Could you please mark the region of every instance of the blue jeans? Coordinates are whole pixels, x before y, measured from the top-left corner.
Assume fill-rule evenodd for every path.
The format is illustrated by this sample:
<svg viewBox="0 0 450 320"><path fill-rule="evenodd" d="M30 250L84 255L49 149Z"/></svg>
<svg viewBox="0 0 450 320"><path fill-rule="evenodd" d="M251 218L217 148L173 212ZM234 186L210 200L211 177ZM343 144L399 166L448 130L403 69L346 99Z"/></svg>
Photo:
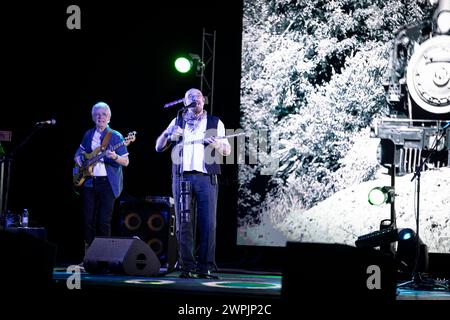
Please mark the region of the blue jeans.
<svg viewBox="0 0 450 320"><path fill-rule="evenodd" d="M185 271L192 271L197 270L201 272L206 272L216 268L215 259L216 237L216 219L218 188L217 179L217 175L210 175L194 171L182 173L184 181L189 181L191 185L191 206L190 215L188 221L182 220L180 214L180 176L174 176L172 183L172 188L175 204L177 236L178 240L179 260L181 269ZM199 241L195 241L196 229L199 228ZM195 256L195 252L196 242L198 243L198 257Z"/></svg>

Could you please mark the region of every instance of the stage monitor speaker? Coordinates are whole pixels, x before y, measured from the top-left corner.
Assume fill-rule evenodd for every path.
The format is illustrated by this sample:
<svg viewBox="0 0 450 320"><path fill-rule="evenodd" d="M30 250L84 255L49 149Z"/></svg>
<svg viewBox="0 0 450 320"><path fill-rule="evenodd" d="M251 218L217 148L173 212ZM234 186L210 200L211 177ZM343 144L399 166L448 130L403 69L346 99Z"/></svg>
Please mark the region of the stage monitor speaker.
<svg viewBox="0 0 450 320"><path fill-rule="evenodd" d="M175 232L175 212L172 198L168 197L151 197L149 196L144 199L131 199L120 202L120 215L119 236L130 237L136 236L143 240L156 254L162 265L166 266L170 269L174 268L177 258L177 248Z"/></svg>
<svg viewBox="0 0 450 320"><path fill-rule="evenodd" d="M359 302L373 304L394 302L396 295L396 282L394 258L372 248L358 248L342 244L288 242L286 248L286 257L283 264L282 297L289 302L290 306L295 308L297 301L307 302L306 305L311 305L311 302L330 303L338 302L349 303Z"/></svg>
<svg viewBox="0 0 450 320"><path fill-rule="evenodd" d="M57 248L55 244L45 241L25 232L12 232L0 230L0 286L3 289L11 287L16 289L19 288L25 288L28 290L37 290L51 288L53 279L53 269L55 264Z"/></svg>
<svg viewBox="0 0 450 320"><path fill-rule="evenodd" d="M87 251L84 261L84 267L87 272L94 274L122 274L136 276L153 276L159 273L161 265L156 255L150 247L144 242L138 238L106 237L96 237Z"/></svg>

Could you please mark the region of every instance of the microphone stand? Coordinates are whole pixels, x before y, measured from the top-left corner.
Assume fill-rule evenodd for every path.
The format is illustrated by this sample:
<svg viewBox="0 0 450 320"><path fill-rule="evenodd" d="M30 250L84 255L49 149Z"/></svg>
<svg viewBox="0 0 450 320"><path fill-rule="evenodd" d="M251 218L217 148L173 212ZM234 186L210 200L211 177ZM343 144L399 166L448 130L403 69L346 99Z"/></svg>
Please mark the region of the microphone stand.
<svg viewBox="0 0 450 320"><path fill-rule="evenodd" d="M44 126L43 124L36 124L31 132L24 138L22 142L13 149L9 154L7 153L0 161L2 162L1 167L1 177L0 186L2 206L1 207L2 209L0 213L0 229L6 230L7 226L7 220L8 206L10 185L11 181L11 177L12 163L15 155L19 149L23 147L36 132ZM6 187L4 192L3 187L4 178L3 176L4 172L4 163L6 163Z"/></svg>
<svg viewBox="0 0 450 320"><path fill-rule="evenodd" d="M184 135L182 140L177 143L181 144L179 153L180 159L179 157L178 179L177 183L178 189L178 196L176 200L178 203L179 212L179 216L180 220L178 224L180 227L177 231L178 238L178 242L179 250L181 250L181 225L184 224L189 223L191 218L191 199L191 185L189 181L185 181L183 173L184 155ZM176 119L176 124L181 124L181 125L185 130L185 125L183 126L184 120L182 116L183 111L188 110L188 106L184 106L178 111ZM195 241L194 237L193 241ZM195 219L194 224L195 226ZM177 173L174 174L177 175Z"/></svg>
<svg viewBox="0 0 450 320"><path fill-rule="evenodd" d="M181 142L177 142L182 144L181 145L180 150L179 156L180 155L178 172L179 174L179 179L178 183L179 193L177 201L178 201L180 210L180 223L183 223L186 219L185 215L184 217L184 212L186 203L183 202L183 184L184 180L183 171L184 158L183 160L184 154L184 137L183 135ZM176 124L180 124L182 125L184 121L182 118L182 114L185 109L186 111L186 107L181 107L177 113L177 117Z"/></svg>
<svg viewBox="0 0 450 320"><path fill-rule="evenodd" d="M424 279L421 273L417 270L419 265L421 249L420 247L419 232L420 223L419 219L420 207L420 201L421 173L423 170L424 165L428 162L433 154L436 153L440 142L445 135L446 132L445 127L440 134L439 138L435 142L434 146L430 150L430 151L426 157L422 159L421 163L416 167L415 173L411 179L411 182L417 178L416 196L416 234L414 239L416 248L416 255L413 268L412 275L412 280L399 284L397 288L408 286L414 289L432 289L435 287L439 287L449 291L448 282L435 281L434 279Z"/></svg>

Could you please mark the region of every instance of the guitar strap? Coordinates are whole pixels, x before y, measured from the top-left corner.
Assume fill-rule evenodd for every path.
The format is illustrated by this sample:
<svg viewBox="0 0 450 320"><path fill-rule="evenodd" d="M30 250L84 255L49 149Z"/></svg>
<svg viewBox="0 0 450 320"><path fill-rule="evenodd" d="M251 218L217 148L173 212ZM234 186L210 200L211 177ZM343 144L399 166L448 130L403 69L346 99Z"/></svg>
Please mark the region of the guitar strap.
<svg viewBox="0 0 450 320"><path fill-rule="evenodd" d="M113 131L109 130L108 131L103 139L101 146L101 150L103 151L107 149L106 148L108 144L112 134L112 132Z"/></svg>

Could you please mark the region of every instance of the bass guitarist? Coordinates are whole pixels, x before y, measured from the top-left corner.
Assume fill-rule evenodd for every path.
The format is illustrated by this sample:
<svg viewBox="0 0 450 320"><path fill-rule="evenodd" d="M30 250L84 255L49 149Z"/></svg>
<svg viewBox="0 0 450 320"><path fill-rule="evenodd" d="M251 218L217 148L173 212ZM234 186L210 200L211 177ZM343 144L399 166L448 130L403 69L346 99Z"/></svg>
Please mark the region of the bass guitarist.
<svg viewBox="0 0 450 320"><path fill-rule="evenodd" d="M84 163L104 151L105 156L89 166L86 170L88 173L83 181L82 195L83 207L85 250L89 247L96 236L111 236L111 222L115 199L120 195L123 187L123 178L122 167L128 166L129 162L128 153L126 144L121 144L124 140L123 136L118 132L110 128L109 124L111 116L111 110L107 103L99 102L92 107L92 119L96 126L86 131L79 147L75 154L74 160L77 167L82 168ZM107 149L115 145L121 145L113 151Z"/></svg>

